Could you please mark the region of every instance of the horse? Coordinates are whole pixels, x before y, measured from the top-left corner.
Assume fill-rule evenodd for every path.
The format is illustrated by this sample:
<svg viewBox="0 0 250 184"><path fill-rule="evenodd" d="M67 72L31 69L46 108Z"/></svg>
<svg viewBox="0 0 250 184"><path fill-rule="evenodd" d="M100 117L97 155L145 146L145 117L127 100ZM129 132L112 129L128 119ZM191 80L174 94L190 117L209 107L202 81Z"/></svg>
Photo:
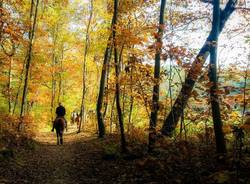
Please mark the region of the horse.
<svg viewBox="0 0 250 184"><path fill-rule="evenodd" d="M57 145L61 144L62 146L63 142L63 134L64 130L67 126L66 121L63 117L57 117L54 122L54 125L53 130L54 128L56 129L57 141Z"/></svg>
<svg viewBox="0 0 250 184"><path fill-rule="evenodd" d="M77 127L78 129L80 125L80 121L81 119L80 114L77 113L77 115L75 119L75 122L77 123Z"/></svg>
<svg viewBox="0 0 250 184"><path fill-rule="evenodd" d="M77 114L74 110L71 114L71 125L74 125L75 121L76 123L77 115Z"/></svg>

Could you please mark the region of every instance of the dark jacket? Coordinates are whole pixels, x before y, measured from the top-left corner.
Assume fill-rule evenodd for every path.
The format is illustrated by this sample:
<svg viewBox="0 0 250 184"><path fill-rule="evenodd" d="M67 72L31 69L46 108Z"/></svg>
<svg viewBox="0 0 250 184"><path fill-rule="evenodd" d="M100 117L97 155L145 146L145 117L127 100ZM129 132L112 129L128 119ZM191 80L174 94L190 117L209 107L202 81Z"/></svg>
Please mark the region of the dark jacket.
<svg viewBox="0 0 250 184"><path fill-rule="evenodd" d="M56 108L56 112L57 116L63 116L67 113L66 112L65 108L61 105L60 105Z"/></svg>

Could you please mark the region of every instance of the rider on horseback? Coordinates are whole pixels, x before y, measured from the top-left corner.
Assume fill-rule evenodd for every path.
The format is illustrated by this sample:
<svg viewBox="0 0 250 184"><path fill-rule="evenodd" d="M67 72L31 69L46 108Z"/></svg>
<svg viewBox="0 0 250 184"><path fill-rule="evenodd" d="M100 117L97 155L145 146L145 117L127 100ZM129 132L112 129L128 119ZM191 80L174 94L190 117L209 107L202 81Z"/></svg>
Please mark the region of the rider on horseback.
<svg viewBox="0 0 250 184"><path fill-rule="evenodd" d="M67 122L64 116L65 116L66 112L65 108L59 101L59 105L56 109L56 112L57 116L54 122L53 121L53 126L52 131L54 131L55 127L55 123L57 118L63 118L65 122L65 127L67 131Z"/></svg>

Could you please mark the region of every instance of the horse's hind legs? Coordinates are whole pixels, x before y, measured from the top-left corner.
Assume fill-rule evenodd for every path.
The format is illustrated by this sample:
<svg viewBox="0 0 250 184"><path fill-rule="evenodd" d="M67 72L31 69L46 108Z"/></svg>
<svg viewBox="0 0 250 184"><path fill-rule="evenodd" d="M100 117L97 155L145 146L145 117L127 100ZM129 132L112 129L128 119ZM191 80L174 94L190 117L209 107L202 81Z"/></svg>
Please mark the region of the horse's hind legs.
<svg viewBox="0 0 250 184"><path fill-rule="evenodd" d="M59 145L60 144L59 135L57 133L57 145Z"/></svg>
<svg viewBox="0 0 250 184"><path fill-rule="evenodd" d="M60 137L60 143L62 146L63 142L63 134L61 133L59 137Z"/></svg>
<svg viewBox="0 0 250 184"><path fill-rule="evenodd" d="M60 137L61 146L63 143L63 137Z"/></svg>

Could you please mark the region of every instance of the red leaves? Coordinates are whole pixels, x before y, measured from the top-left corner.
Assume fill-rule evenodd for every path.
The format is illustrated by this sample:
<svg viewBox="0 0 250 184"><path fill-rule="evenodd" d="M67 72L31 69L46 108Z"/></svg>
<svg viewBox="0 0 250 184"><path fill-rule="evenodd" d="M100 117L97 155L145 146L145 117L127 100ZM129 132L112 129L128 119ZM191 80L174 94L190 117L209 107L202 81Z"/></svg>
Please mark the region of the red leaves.
<svg viewBox="0 0 250 184"><path fill-rule="evenodd" d="M198 99L196 98L200 95L199 94L196 90L193 90L191 94L192 96L193 97L195 98L193 99Z"/></svg>

